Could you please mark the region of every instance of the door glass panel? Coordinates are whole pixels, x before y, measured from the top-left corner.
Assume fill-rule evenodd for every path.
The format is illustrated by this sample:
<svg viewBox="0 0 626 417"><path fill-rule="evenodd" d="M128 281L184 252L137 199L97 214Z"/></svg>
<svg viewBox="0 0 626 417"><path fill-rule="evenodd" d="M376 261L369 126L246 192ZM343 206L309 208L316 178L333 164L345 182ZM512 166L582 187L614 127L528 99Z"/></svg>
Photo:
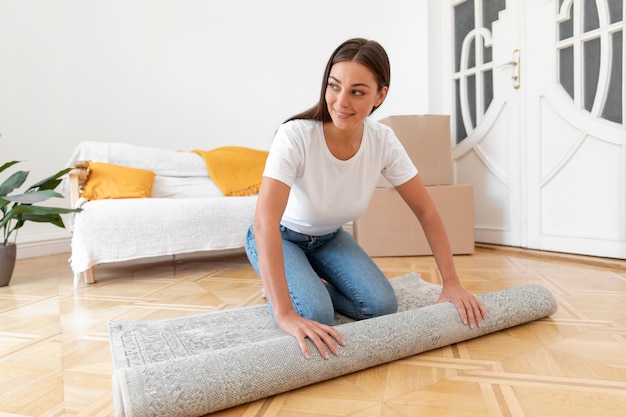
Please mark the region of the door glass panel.
<svg viewBox="0 0 626 417"><path fill-rule="evenodd" d="M558 27L559 31L559 40L563 40L568 39L573 37L574 32L574 28L573 24L574 20L572 15L574 11L570 9L569 12L570 14L568 19L560 23ZM561 0L561 5L563 1ZM559 11L561 8L559 6Z"/></svg>
<svg viewBox="0 0 626 417"><path fill-rule="evenodd" d="M475 128L476 124L477 111L476 104L476 75L471 75L467 77L467 84L466 91L470 117L471 117L471 123Z"/></svg>
<svg viewBox="0 0 626 417"><path fill-rule="evenodd" d="M492 31L493 22L497 21L500 11L504 10L506 6L506 0L483 0L482 10L483 16L483 26Z"/></svg>
<svg viewBox="0 0 626 417"><path fill-rule="evenodd" d="M460 142L459 138L465 138L467 135L462 118L460 117L454 117L454 124L456 135L455 142L458 143ZM460 80L455 80L454 84L455 86L455 110L454 115L461 115L461 105L460 84Z"/></svg>
<svg viewBox="0 0 626 417"><path fill-rule="evenodd" d="M460 60L462 45L467 33L469 33L474 27L474 0L468 0L454 7L453 24L455 35L454 34L455 57L455 72L460 71L461 59Z"/></svg>
<svg viewBox="0 0 626 417"><path fill-rule="evenodd" d="M587 111L591 111L595 100L596 92L598 85L600 62L600 42L599 37L588 41L583 44L583 54L584 94L584 107Z"/></svg>
<svg viewBox="0 0 626 417"><path fill-rule="evenodd" d="M625 97L623 83L624 6L622 0L587 0L567 2L560 0L556 16L556 22L559 39L557 43L558 82L579 109L589 112L593 116L624 125L624 107Z"/></svg>
<svg viewBox="0 0 626 417"><path fill-rule="evenodd" d="M483 93L485 108L489 108L490 105L493 99L493 71L485 71L483 74Z"/></svg>
<svg viewBox="0 0 626 417"><path fill-rule="evenodd" d="M571 38L573 35L573 23L572 19L568 19L568 20L561 23L560 22L559 29L559 40L563 40Z"/></svg>
<svg viewBox="0 0 626 417"><path fill-rule="evenodd" d="M457 144L467 137L477 126L488 109L494 98L493 78L492 31L493 23L497 21L500 12L505 9L506 0L466 0L454 2L452 17L454 30L454 67L453 82L455 94L455 113L453 117L454 137Z"/></svg>
<svg viewBox="0 0 626 417"><path fill-rule="evenodd" d="M595 0L584 0L584 4L583 9L584 9L583 18L583 31L586 32L599 28L599 21L598 12Z"/></svg>
<svg viewBox="0 0 626 417"><path fill-rule="evenodd" d="M572 99L574 98L574 77L573 54L573 47L568 47L560 50L559 53L559 80L561 85Z"/></svg>
<svg viewBox="0 0 626 417"><path fill-rule="evenodd" d="M505 9L505 0L483 0L482 10L483 18L483 26L488 29L492 33L493 31L493 23L498 20L498 15L501 10ZM492 62L492 48L484 46L483 49L483 62Z"/></svg>
<svg viewBox="0 0 626 417"><path fill-rule="evenodd" d="M610 23L615 23L623 20L623 14L624 0L610 0L608 3Z"/></svg>
<svg viewBox="0 0 626 417"><path fill-rule="evenodd" d="M476 43L474 38L469 44L466 61L468 70L469 69L471 69L475 68L476 64L476 53L475 51Z"/></svg>
<svg viewBox="0 0 626 417"><path fill-rule="evenodd" d="M607 99L602 112L602 118L617 123L623 123L623 99L620 92L622 91L623 58L623 31L612 33L612 47L611 76L609 81L609 85Z"/></svg>

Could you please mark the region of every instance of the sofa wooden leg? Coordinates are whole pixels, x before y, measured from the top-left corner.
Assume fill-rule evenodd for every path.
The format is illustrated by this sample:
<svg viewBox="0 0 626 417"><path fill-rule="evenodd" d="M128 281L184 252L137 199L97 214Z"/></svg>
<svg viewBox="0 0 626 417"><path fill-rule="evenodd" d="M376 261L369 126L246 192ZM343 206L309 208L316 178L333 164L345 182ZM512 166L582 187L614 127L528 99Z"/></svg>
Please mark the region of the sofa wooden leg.
<svg viewBox="0 0 626 417"><path fill-rule="evenodd" d="M94 268L92 267L90 267L90 268L84 271L85 277L85 283L90 284L96 283L95 282Z"/></svg>

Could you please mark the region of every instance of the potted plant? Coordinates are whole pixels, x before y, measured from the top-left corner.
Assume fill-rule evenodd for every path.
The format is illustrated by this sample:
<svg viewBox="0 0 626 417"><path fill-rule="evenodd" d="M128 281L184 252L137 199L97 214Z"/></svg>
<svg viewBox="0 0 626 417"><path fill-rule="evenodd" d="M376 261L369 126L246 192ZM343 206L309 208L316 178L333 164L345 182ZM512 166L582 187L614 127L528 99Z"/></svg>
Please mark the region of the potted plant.
<svg viewBox="0 0 626 417"><path fill-rule="evenodd" d="M0 287L8 285L13 273L16 257L16 239L18 230L28 221L47 223L60 227L65 227L60 215L62 214L80 211L80 209L72 209L56 207L47 207L34 205L50 198L64 196L53 190L61 183L63 175L69 172L72 168L67 168L30 186L22 193L10 194L24 185L30 171L16 171L0 184L0 230L2 234L0 238ZM21 161L11 161L0 166L0 174L6 170Z"/></svg>

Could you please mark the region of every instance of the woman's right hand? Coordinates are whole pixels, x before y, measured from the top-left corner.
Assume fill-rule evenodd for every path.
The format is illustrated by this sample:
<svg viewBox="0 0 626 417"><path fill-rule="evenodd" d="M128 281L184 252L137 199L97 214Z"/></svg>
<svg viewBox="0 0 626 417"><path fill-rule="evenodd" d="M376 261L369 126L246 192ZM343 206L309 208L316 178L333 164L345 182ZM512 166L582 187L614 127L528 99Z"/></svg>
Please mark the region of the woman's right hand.
<svg viewBox="0 0 626 417"><path fill-rule="evenodd" d="M296 338L303 354L307 359L311 356L306 342L306 338L310 339L322 356L327 359L330 351L333 355L338 355L338 349L337 344L344 346L343 338L333 327L301 317L293 308L285 276L282 240L279 227L290 193L290 187L281 181L266 177L263 177L256 208L254 223L254 233L259 254L259 264L260 274L278 326L283 332Z"/></svg>
<svg viewBox="0 0 626 417"><path fill-rule="evenodd" d="M329 359L329 351L336 356L339 354L337 344L344 346L343 338L335 328L300 316L294 310L276 318L277 324L282 331L296 338L297 341L305 358L310 358L310 354L306 339L308 338L315 346L324 359Z"/></svg>

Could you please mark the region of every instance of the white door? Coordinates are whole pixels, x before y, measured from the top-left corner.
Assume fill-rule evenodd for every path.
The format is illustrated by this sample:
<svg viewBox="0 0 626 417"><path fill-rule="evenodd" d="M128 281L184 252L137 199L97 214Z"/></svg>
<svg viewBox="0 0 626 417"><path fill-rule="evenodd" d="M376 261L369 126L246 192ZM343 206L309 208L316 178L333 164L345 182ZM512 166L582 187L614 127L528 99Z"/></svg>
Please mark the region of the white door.
<svg viewBox="0 0 626 417"><path fill-rule="evenodd" d="M439 7L444 28L441 48L449 48L450 54L442 54L442 66L451 70L449 79L442 78L442 90L448 99L441 108L452 115L452 130L456 143L453 150L455 183L473 183L475 190L475 241L555 251L621 258L626 258L626 120L624 78L624 0L458 0L446 2L431 2L431 7Z"/></svg>

